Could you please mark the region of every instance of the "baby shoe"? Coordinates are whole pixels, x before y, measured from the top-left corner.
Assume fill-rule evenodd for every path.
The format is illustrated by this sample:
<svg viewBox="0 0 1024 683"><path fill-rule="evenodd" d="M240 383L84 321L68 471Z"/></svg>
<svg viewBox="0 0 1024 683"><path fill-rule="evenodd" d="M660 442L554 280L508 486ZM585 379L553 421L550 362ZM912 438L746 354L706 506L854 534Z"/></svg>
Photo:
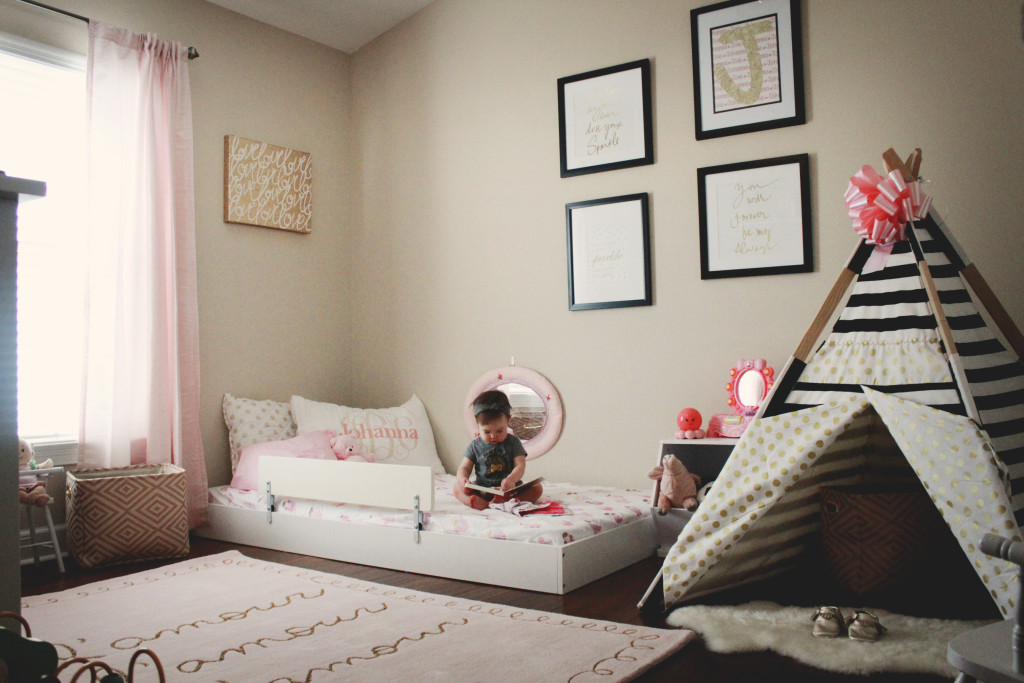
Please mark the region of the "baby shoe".
<svg viewBox="0 0 1024 683"><path fill-rule="evenodd" d="M845 620L839 607L831 606L822 606L812 615L811 619L814 623L812 631L813 636L834 638L839 636L845 624Z"/></svg>
<svg viewBox="0 0 1024 683"><path fill-rule="evenodd" d="M877 641L881 635L888 631L879 621L878 617L870 612L862 611L856 611L853 616L847 618L846 622L848 629L849 639L872 642Z"/></svg>

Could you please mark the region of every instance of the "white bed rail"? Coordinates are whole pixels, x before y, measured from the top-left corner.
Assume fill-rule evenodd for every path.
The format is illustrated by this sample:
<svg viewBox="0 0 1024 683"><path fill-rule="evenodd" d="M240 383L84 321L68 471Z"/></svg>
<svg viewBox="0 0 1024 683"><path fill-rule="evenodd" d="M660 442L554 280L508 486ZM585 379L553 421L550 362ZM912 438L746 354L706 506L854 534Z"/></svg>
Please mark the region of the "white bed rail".
<svg viewBox="0 0 1024 683"><path fill-rule="evenodd" d="M422 526L422 513L434 509L434 483L430 467L401 465L264 456L259 459L258 477L267 495L268 523L272 523L272 514L277 496L321 500L338 503L348 503L413 511L417 535Z"/></svg>

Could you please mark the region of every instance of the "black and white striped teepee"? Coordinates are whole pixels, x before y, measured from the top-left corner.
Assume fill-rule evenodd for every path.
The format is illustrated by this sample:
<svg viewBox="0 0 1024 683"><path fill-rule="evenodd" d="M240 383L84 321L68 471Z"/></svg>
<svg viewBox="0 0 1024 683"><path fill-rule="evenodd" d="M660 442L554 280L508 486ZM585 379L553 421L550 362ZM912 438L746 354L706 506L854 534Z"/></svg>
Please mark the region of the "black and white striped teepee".
<svg viewBox="0 0 1024 683"><path fill-rule="evenodd" d="M895 244L884 267L873 272L863 272L876 247L861 243L847 267L857 275L849 297L828 338L807 362L794 358L777 381L775 391L762 408L763 418L831 402L844 394L861 393L864 386L957 415L969 417L984 430L1007 470L1012 484L1012 500L1017 524L1024 527L1024 363L1011 345L1021 333L1009 327L1005 337L983 312L995 304L986 286L981 288L983 300L973 297L968 281L980 282L975 275L964 271L970 266L934 208L926 218L913 225L913 239ZM832 372L843 364L836 359L842 347L869 345L877 353L888 346L897 360L896 370L874 378L854 373ZM952 341L948 350L928 297L926 282L912 242L917 243L940 301L940 315L944 317ZM944 359L950 376L942 377L942 369L904 362L916 356L915 346L934 347L932 355ZM1009 320L1000 306L992 313Z"/></svg>
<svg viewBox="0 0 1024 683"><path fill-rule="evenodd" d="M917 475L1003 612L1012 612L1017 572L1012 565L983 555L977 547L984 532L1020 538L1024 511L1024 339L932 207L925 215L905 224L906 239L880 247L861 241L795 353L786 365L707 496L667 555L661 575L666 608L684 599L755 581L797 566L820 537L819 488L862 482L866 471ZM890 149L885 160L909 179L917 175L901 162Z"/></svg>

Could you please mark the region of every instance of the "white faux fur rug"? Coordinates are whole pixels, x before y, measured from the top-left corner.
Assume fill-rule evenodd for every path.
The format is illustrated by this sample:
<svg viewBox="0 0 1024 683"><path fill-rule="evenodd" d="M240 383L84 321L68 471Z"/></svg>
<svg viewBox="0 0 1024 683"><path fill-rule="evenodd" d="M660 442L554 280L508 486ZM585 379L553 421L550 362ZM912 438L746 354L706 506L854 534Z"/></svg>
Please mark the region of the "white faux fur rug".
<svg viewBox="0 0 1024 683"><path fill-rule="evenodd" d="M946 660L948 641L961 633L993 622L989 621L960 621L911 617L869 607L841 608L844 615L849 616L857 609L865 609L877 615L888 631L876 643L854 641L844 635L837 638L813 637L811 617L816 610L812 607L787 607L771 602L752 602L736 606L708 606L696 605L677 608L666 618L669 625L696 630L702 637L708 650L723 653L771 650L816 668L834 672L865 675L879 672L930 673L953 678L956 673Z"/></svg>
<svg viewBox="0 0 1024 683"><path fill-rule="evenodd" d="M695 635L688 630L661 629L579 618L385 586L351 578L247 558L235 550L59 592L22 598L22 615L29 621L33 636L54 644L62 661L75 657L103 661L123 673L134 650L145 647L157 653L169 681L227 681L233 683L313 683L331 681L484 681L509 678L528 681L629 681L684 646Z"/></svg>

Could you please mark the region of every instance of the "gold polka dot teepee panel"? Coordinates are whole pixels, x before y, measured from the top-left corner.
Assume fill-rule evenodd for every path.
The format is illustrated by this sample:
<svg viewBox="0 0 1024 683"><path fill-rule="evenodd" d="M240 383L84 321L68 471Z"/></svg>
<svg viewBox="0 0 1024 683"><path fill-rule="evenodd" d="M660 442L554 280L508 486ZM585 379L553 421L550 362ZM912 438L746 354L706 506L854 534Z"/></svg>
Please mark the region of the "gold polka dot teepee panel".
<svg viewBox="0 0 1024 683"><path fill-rule="evenodd" d="M809 473L814 463L854 421L869 404L862 395L851 395L829 404L773 417L754 420L745 431L705 499L692 517L667 555L662 571L665 605L669 606L677 602L766 515L782 496Z"/></svg>
<svg viewBox="0 0 1024 683"><path fill-rule="evenodd" d="M985 435L971 420L902 399L866 389L866 394L879 413L996 603L1005 615L1015 614L1018 589L1017 569L1015 564L983 554L979 544L986 532L1020 541L1021 536L1013 516L1013 510L1004 483L1004 469Z"/></svg>
<svg viewBox="0 0 1024 683"><path fill-rule="evenodd" d="M936 332L926 330L908 330L894 333L833 334L815 353L803 374L802 380L816 383L887 386L911 383L948 383L952 379Z"/></svg>

